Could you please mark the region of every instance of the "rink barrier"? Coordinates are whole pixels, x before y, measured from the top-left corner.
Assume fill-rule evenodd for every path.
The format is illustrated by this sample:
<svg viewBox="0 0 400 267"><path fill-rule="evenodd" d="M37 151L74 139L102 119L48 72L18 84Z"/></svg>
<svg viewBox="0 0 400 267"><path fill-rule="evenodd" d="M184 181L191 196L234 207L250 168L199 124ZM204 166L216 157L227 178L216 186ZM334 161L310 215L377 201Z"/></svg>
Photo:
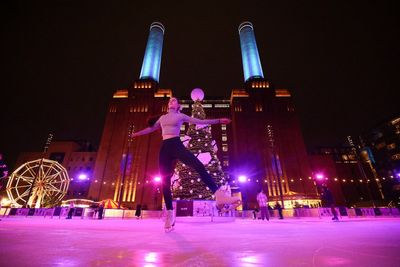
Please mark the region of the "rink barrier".
<svg viewBox="0 0 400 267"><path fill-rule="evenodd" d="M174 203L174 208L177 217L190 217L207 218L212 221L217 218L226 217L233 217L247 219L254 219L254 210L241 210L231 211L224 214L220 214L213 203L202 202L194 205L194 209L189 209L192 213L188 213L188 204L182 205ZM54 218L63 219L67 217L68 211L68 207L57 207L53 208L0 208L0 217L33 217ZM381 217L400 217L400 208L357 208L335 207L340 217L354 218ZM136 210L118 209L104 209L102 219L137 219L160 218L165 217L166 210L141 210L140 217L136 217ZM283 217L289 218L294 217L312 217L327 218L333 216L330 208L298 208L294 209L283 209ZM93 208L74 208L73 219L98 219L98 214ZM269 209L268 211L271 218L278 218L278 211ZM260 218L260 212L257 212L255 218ZM179 212L179 207L185 207Z"/></svg>

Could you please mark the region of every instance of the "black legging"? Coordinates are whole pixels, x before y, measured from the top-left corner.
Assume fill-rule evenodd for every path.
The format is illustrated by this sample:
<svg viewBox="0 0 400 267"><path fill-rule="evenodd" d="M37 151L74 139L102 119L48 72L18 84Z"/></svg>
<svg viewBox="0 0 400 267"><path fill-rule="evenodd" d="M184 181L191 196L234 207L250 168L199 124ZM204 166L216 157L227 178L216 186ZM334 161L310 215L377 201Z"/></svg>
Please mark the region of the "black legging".
<svg viewBox="0 0 400 267"><path fill-rule="evenodd" d="M172 201L171 188L170 186L171 182L171 178L174 172L174 161L177 159L196 170L199 174L203 182L207 185L210 190L214 193L218 188L216 184L211 177L207 172L203 164L189 151L185 148L181 141L179 137L176 137L164 140L163 140L160 151L159 158L159 165L161 174L163 178L163 184L162 186L164 198L167 210L173 210Z"/></svg>

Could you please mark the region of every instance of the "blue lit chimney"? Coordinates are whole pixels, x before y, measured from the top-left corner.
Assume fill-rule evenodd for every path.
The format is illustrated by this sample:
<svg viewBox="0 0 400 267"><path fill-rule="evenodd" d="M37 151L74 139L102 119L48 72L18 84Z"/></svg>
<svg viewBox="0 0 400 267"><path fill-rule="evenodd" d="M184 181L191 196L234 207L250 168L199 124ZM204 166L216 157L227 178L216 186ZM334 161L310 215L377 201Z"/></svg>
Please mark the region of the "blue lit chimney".
<svg viewBox="0 0 400 267"><path fill-rule="evenodd" d="M246 83L249 79L256 78L264 78L261 64L256 42L252 23L245 21L240 24L238 30L239 32L241 49L243 69L244 73L244 79Z"/></svg>
<svg viewBox="0 0 400 267"><path fill-rule="evenodd" d="M148 39L144 57L141 71L139 79L151 79L159 83L159 78L161 62L162 53L163 39L165 29L163 25L159 22L153 22L150 27L150 31Z"/></svg>

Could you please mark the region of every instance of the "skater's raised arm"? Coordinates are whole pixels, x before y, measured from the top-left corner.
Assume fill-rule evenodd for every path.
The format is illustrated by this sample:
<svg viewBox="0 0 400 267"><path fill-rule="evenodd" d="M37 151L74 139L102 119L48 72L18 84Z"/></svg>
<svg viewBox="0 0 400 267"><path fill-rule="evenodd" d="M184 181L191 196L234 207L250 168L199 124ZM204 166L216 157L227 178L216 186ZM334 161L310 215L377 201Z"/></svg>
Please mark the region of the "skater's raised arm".
<svg viewBox="0 0 400 267"><path fill-rule="evenodd" d="M232 121L231 120L227 118L213 119L204 119L204 120L191 117L184 114L182 114L184 119L183 120L184 122L188 122L194 124L228 124Z"/></svg>
<svg viewBox="0 0 400 267"><path fill-rule="evenodd" d="M143 135L145 135L155 131L161 128L159 120L157 120L154 124L153 126L150 126L146 128L132 134L133 139L135 137L137 137Z"/></svg>

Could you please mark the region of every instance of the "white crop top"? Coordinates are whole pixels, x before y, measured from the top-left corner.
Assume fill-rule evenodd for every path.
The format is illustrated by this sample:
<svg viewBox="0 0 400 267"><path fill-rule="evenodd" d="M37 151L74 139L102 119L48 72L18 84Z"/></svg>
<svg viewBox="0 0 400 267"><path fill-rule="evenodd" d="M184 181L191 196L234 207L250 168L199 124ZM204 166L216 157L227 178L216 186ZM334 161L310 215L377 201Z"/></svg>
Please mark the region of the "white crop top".
<svg viewBox="0 0 400 267"><path fill-rule="evenodd" d="M220 122L219 119L207 119L203 120L191 117L186 115L187 114L171 112L161 116L154 125L153 127L157 127L157 128L161 127L162 131L162 136L168 135L179 136L180 132L180 128L183 123L201 124L205 125L210 124L216 124Z"/></svg>

